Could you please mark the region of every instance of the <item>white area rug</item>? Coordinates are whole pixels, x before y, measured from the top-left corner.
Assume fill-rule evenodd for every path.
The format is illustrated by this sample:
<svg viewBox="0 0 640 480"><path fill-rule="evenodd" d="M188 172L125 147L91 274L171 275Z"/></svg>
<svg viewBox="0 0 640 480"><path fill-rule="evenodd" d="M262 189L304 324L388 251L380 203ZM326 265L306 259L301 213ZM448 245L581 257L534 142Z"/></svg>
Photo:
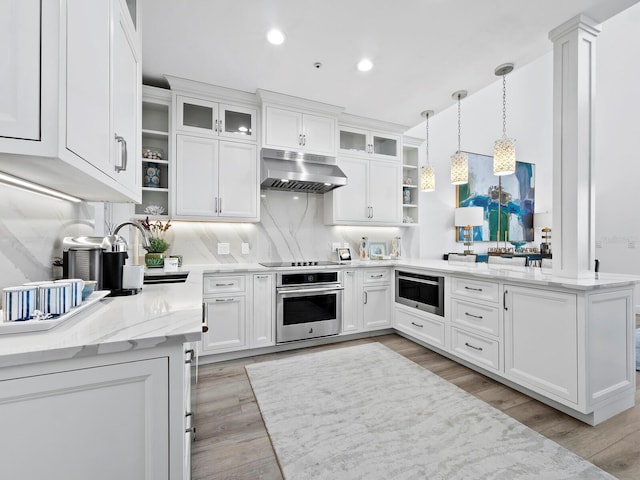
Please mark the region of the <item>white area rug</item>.
<svg viewBox="0 0 640 480"><path fill-rule="evenodd" d="M374 343L295 356L278 360L247 365L246 369L286 480L323 479L378 479L382 480L417 479L475 480L484 479L531 479L541 480L564 479L614 479L609 474L487 404L378 343Z"/></svg>

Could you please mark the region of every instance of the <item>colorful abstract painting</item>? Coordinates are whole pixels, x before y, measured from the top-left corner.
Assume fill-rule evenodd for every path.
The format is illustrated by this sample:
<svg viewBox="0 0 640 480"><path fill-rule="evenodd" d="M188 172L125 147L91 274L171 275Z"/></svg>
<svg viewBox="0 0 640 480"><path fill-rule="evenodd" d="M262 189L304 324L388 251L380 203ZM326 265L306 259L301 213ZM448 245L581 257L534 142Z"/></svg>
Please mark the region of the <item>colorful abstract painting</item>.
<svg viewBox="0 0 640 480"><path fill-rule="evenodd" d="M475 241L496 241L499 235L500 241L525 242L534 241L533 217L535 204L535 186L534 165L529 163L517 162L515 174L498 177L493 174L493 160L491 156L468 153L469 167L469 183L457 186L457 207L478 206L484 208L484 224L474 228L473 237ZM462 228L457 228L457 241L463 241L462 234Z"/></svg>

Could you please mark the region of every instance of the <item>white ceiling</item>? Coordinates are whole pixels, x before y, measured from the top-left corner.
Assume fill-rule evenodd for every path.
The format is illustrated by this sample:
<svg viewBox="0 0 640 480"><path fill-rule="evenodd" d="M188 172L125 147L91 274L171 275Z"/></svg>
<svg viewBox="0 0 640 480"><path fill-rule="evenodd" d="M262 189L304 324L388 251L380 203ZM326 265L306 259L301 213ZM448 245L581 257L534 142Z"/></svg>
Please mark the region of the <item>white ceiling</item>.
<svg viewBox="0 0 640 480"><path fill-rule="evenodd" d="M347 113L413 126L421 122L420 112L428 108L439 112L454 103L450 96L454 91L465 89L471 94L496 80L493 69L502 63L513 62L517 68L552 50L547 32L581 12L601 22L632 5L639 0L385 0L140 0L142 9L143 75L145 83L162 84L163 73L254 93L259 88L345 107ZM286 36L285 44L274 46L266 42L266 32L273 27L279 27ZM362 74L354 66L364 56L375 62L373 70ZM320 69L313 68L314 61L324 64Z"/></svg>

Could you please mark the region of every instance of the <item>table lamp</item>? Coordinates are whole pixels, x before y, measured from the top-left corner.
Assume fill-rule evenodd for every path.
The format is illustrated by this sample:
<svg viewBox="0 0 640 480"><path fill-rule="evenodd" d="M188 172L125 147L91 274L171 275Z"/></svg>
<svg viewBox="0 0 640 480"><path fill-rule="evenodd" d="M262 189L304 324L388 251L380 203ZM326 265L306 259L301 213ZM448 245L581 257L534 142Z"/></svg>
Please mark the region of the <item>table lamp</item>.
<svg viewBox="0 0 640 480"><path fill-rule="evenodd" d="M465 255L472 254L473 234L473 227L483 225L484 219L484 209L481 207L463 207L455 209L455 217L454 222L456 227L463 227L463 237L465 248L464 253Z"/></svg>

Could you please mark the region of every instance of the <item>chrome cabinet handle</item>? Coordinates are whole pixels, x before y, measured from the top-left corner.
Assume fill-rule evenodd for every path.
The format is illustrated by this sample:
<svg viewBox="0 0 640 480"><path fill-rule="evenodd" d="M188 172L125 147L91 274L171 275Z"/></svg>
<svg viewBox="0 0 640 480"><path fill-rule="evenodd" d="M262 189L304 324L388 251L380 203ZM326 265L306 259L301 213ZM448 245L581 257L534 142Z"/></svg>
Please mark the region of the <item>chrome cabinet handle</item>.
<svg viewBox="0 0 640 480"><path fill-rule="evenodd" d="M384 276L383 274L379 274L377 275L370 275L370 278L373 279L383 278Z"/></svg>
<svg viewBox="0 0 640 480"><path fill-rule="evenodd" d="M324 292L329 293L344 290L344 287L337 287L330 288L315 288L293 289L285 289L280 289L278 293L284 295L294 293L292 294L303 293L311 293Z"/></svg>
<svg viewBox="0 0 640 480"><path fill-rule="evenodd" d="M424 326L416 323L412 321L411 324L415 326L420 328L424 328Z"/></svg>
<svg viewBox="0 0 640 480"><path fill-rule="evenodd" d="M374 208L372 205L371 210L371 217L373 220L374 216Z"/></svg>
<svg viewBox="0 0 640 480"><path fill-rule="evenodd" d="M228 286L232 286L234 285L233 281L232 283L216 283L215 286L218 287Z"/></svg>
<svg viewBox="0 0 640 480"><path fill-rule="evenodd" d="M126 141L124 137L120 136L115 133L115 139L120 145L120 158L121 160L120 165L115 165L114 168L116 172L126 171L127 165L127 146Z"/></svg>
<svg viewBox="0 0 640 480"><path fill-rule="evenodd" d="M259 279L269 278L269 275L256 275L256 278Z"/></svg>
<svg viewBox="0 0 640 480"><path fill-rule="evenodd" d="M505 311L508 311L507 302L507 298L508 290L505 290L503 293L503 307Z"/></svg>
<svg viewBox="0 0 640 480"><path fill-rule="evenodd" d="M216 197L214 197L214 213L218 213L218 198Z"/></svg>
<svg viewBox="0 0 640 480"><path fill-rule="evenodd" d="M302 134L299 134L298 138L299 136L299 139L298 144L301 145L302 145Z"/></svg>
<svg viewBox="0 0 640 480"><path fill-rule="evenodd" d="M232 302L236 300L233 298L218 298L214 300L217 302Z"/></svg>
<svg viewBox="0 0 640 480"><path fill-rule="evenodd" d="M466 346L473 349L477 351L483 351L483 348L481 347L477 347L467 342L465 342L465 346Z"/></svg>
<svg viewBox="0 0 640 480"><path fill-rule="evenodd" d="M466 316L478 319L483 319L483 316L480 316L468 313L469 312L465 312L465 314Z"/></svg>
<svg viewBox="0 0 640 480"><path fill-rule="evenodd" d="M215 121L214 132L218 132L218 120L216 119Z"/></svg>
<svg viewBox="0 0 640 480"><path fill-rule="evenodd" d="M367 304L368 302L368 294L365 290L363 293L364 293L364 304Z"/></svg>
<svg viewBox="0 0 640 480"><path fill-rule="evenodd" d="M464 288L468 290L481 292L484 290L481 288L474 288L466 286Z"/></svg>
<svg viewBox="0 0 640 480"><path fill-rule="evenodd" d="M218 133L222 133L223 131L223 122L224 121L220 120L218 122Z"/></svg>
<svg viewBox="0 0 640 480"><path fill-rule="evenodd" d="M218 197L218 213L222 213L222 197Z"/></svg>

